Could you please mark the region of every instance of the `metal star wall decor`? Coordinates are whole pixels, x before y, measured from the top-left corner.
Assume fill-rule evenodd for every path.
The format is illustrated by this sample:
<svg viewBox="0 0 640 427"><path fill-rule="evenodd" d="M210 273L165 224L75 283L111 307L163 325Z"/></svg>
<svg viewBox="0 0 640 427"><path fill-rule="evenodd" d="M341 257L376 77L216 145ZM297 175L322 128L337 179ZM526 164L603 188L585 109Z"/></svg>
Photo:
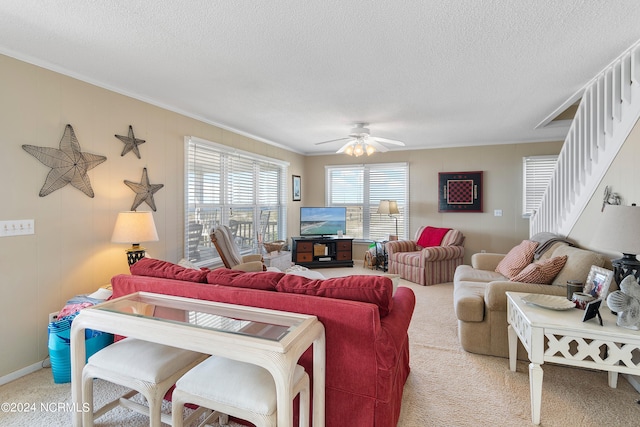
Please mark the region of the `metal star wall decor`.
<svg viewBox="0 0 640 427"><path fill-rule="evenodd" d="M74 187L93 199L94 195L87 172L108 159L103 156L82 152L78 141L71 125L67 124L59 145L59 149L29 145L22 145L22 148L51 169L39 194L40 198L46 196L70 183Z"/></svg>
<svg viewBox="0 0 640 427"><path fill-rule="evenodd" d="M129 128L128 135L129 136L115 135L115 137L122 141L125 145L122 151L121 156L125 156L128 152L133 151L139 160L141 157L140 152L138 146L146 142L145 140L135 138L132 126L130 124Z"/></svg>
<svg viewBox="0 0 640 427"><path fill-rule="evenodd" d="M146 202L149 207L155 212L156 211L156 207L154 199L154 193L161 189L165 184L150 184L148 177L147 169L144 168L140 184L125 180L124 183L132 189L136 194L134 202L130 210L134 211L142 202Z"/></svg>

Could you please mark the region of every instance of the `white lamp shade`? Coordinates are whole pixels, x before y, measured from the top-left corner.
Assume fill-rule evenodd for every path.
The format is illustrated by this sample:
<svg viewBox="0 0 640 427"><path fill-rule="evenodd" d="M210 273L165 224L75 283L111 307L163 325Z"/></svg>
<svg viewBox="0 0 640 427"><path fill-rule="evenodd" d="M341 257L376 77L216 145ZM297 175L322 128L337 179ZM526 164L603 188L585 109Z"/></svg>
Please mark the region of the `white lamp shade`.
<svg viewBox="0 0 640 427"><path fill-rule="evenodd" d="M399 212L396 200L380 200L377 213L380 214L386 214L388 215L399 214Z"/></svg>
<svg viewBox="0 0 640 427"><path fill-rule="evenodd" d="M636 206L606 205L593 240L591 245L595 248L614 251L626 254L640 254L640 207Z"/></svg>
<svg viewBox="0 0 640 427"><path fill-rule="evenodd" d="M129 211L125 212L119 212L112 236L111 241L115 243L121 243L138 244L142 242L155 241L159 240L152 213L147 211Z"/></svg>

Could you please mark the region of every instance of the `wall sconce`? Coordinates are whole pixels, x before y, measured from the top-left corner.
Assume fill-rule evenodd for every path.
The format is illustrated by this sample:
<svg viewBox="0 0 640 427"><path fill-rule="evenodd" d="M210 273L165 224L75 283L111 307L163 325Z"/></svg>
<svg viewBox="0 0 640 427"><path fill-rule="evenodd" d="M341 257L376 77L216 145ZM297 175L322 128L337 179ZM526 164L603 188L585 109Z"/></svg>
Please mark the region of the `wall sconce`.
<svg viewBox="0 0 640 427"><path fill-rule="evenodd" d="M147 211L128 211L119 213L116 221L111 240L114 243L129 243L133 246L126 250L129 267L145 256L145 248L140 246L140 242L159 241L152 213Z"/></svg>

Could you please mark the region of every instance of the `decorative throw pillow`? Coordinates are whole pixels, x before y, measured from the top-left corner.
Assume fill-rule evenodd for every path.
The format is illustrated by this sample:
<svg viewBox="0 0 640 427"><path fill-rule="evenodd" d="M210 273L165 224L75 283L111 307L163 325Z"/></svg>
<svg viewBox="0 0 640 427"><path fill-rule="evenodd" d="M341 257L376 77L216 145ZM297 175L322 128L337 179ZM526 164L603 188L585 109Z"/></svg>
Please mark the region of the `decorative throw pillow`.
<svg viewBox="0 0 640 427"><path fill-rule="evenodd" d="M547 259L539 262L530 264L521 271L518 275L514 276L511 280L518 282L544 284L550 284L564 266L567 260L567 255Z"/></svg>
<svg viewBox="0 0 640 427"><path fill-rule="evenodd" d="M532 262L535 250L538 245L538 242L527 240L523 240L520 244L511 249L507 255L500 261L495 270L497 272L510 279L511 279L519 273Z"/></svg>
<svg viewBox="0 0 640 427"><path fill-rule="evenodd" d="M135 275L155 277L203 283L206 283L206 278L209 271L208 269L196 270L184 267L165 261L144 257L130 267L131 274Z"/></svg>
<svg viewBox="0 0 640 427"><path fill-rule="evenodd" d="M240 270L234 270L223 268L219 268L210 271L206 278L207 283L217 285L272 291L276 290L276 284L285 274L281 272L257 271L259 272L247 272Z"/></svg>
<svg viewBox="0 0 640 427"><path fill-rule="evenodd" d="M276 291L292 293L372 303L378 306L380 317L384 317L390 313L393 305L393 282L389 277L369 275L357 275L319 280L313 280L295 275L287 274L276 284Z"/></svg>

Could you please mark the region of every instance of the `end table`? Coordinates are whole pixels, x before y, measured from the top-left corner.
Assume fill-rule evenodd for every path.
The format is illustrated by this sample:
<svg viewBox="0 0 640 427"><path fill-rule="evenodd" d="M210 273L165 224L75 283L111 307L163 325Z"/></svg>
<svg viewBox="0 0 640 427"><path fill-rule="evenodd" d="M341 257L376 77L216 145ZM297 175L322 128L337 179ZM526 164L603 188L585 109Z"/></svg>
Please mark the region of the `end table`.
<svg viewBox="0 0 640 427"><path fill-rule="evenodd" d="M376 268L385 272L389 271L388 270L388 255L386 250L386 246L387 240L381 241L376 241L376 257L377 261L376 264Z"/></svg>

